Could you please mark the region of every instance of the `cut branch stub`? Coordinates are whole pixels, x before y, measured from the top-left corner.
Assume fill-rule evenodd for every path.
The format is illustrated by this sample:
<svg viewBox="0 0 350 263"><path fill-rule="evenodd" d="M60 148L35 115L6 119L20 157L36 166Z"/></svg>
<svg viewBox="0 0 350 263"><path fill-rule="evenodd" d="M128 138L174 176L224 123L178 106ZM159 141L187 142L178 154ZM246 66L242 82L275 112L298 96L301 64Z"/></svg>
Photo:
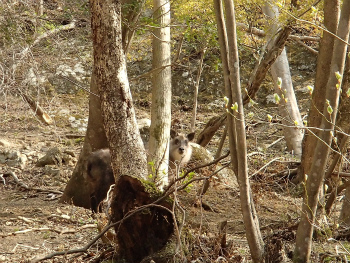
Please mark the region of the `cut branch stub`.
<svg viewBox="0 0 350 263"><path fill-rule="evenodd" d="M139 262L145 257L162 249L166 244L173 233L174 229L174 222L172 213L169 210L172 206L170 202L164 201L155 205L150 205L160 196L154 195L156 187L152 188L148 183L126 175L122 175L117 181L114 192L115 196L112 203L112 211L113 223L122 220L120 224L115 226L119 248L119 257L129 262ZM142 206L147 206L143 209L136 212L134 210Z"/></svg>

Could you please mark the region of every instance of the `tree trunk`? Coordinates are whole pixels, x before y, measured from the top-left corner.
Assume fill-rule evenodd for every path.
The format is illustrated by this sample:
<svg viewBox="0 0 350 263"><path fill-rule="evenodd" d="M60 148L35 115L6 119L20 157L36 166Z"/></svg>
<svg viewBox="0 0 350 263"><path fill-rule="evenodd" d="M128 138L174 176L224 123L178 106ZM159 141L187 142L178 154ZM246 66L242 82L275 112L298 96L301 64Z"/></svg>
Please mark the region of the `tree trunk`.
<svg viewBox="0 0 350 263"><path fill-rule="evenodd" d="M86 163L90 153L96 150L108 147L107 139L103 125L100 102L96 80L95 74L97 73L95 67L92 73L90 89L89 114L88 125L83 147L79 156L79 158L72 175L66 186L63 194L59 201L62 203L72 203L77 206L88 208L90 208L90 190L85 180L86 172Z"/></svg>
<svg viewBox="0 0 350 263"><path fill-rule="evenodd" d="M108 148L108 144L102 119L100 98L97 86L95 80L96 69L94 67L91 78L89 100L89 117L87 129L83 147L79 156L78 161L70 179L68 182L63 194L59 201L62 203L72 203L77 206L88 208L90 208L90 190L85 180L86 172L86 161L91 152L104 148ZM135 24L145 0L124 0L122 4L126 5L124 10L127 14L124 14L123 37L123 46L125 54L127 48L130 43L132 36L130 32L132 28L129 24Z"/></svg>
<svg viewBox="0 0 350 263"><path fill-rule="evenodd" d="M279 111L282 118L283 131L287 146L288 151L292 151L296 156L301 157L302 149L302 144L303 134L302 129L299 129L295 126L303 127L302 119L298 107L293 87L288 60L285 47L282 52L271 66L271 72L274 83L275 91L281 99L279 103ZM272 21L278 20L279 12L277 6L272 6L267 2L263 7L264 14L271 18ZM270 49L276 34L280 27L278 23L272 22L269 31L270 32L267 42L269 40L268 49ZM279 82L278 78L282 79L282 85L277 84Z"/></svg>
<svg viewBox="0 0 350 263"><path fill-rule="evenodd" d="M347 187L345 193L345 198L343 199L343 203L341 212L340 217L341 224L345 226L345 227L349 227L350 223L350 187L348 182Z"/></svg>
<svg viewBox="0 0 350 263"><path fill-rule="evenodd" d="M145 0L123 0L122 3L122 37L123 49L126 55L128 51L128 50L136 28L138 19L139 19L142 9L145 3Z"/></svg>
<svg viewBox="0 0 350 263"><path fill-rule="evenodd" d="M322 119L320 127L323 131L321 131L315 149L308 178L306 182L306 191L303 202L301 220L298 227L293 261L298 263L301 262L309 262L311 251L313 227L315 222L315 218L318 201L319 193L323 183L326 165L331 146L332 134L330 131L334 130L334 125L338 108L339 97L341 88L341 81L337 75L343 75L346 56L347 45L342 40L347 42L349 38L350 26L350 0L343 1L341 14L337 31L337 36L343 40L335 39L334 48L332 56L332 61L330 67L330 73L326 88L326 99L329 101L325 105L322 112L324 116ZM332 112L329 111L331 106Z"/></svg>
<svg viewBox="0 0 350 263"><path fill-rule="evenodd" d="M312 99L307 121L307 125L311 129L306 129L304 137L302 155L301 166L299 167L297 179L292 182L297 183L304 181L305 174L309 174L310 166L311 168L312 157L319 133L317 130L312 129L312 127L320 127L322 117L321 113L325 102L326 86L330 73L330 67L332 56L329 55L332 53L335 39L332 35L324 31L320 44L320 48L318 57L314 90L312 94ZM336 33L338 23L340 7L339 0L324 0L324 25L331 33Z"/></svg>
<svg viewBox="0 0 350 263"><path fill-rule="evenodd" d="M96 71L96 83L100 93L102 116L112 158L112 165L115 176L123 174L139 178L147 178L147 168L145 151L137 125L127 74L124 52L122 48L121 25L121 3L118 1L108 0L104 1L100 0L91 0L90 3L92 15L92 25L94 52L94 64Z"/></svg>
<svg viewBox="0 0 350 263"><path fill-rule="evenodd" d="M342 93L341 100L339 108L339 121L337 121L337 126L339 125L341 129L347 133L350 133L350 104L349 99L347 96L347 91L350 87L350 61L349 56L347 59L342 88ZM340 220L348 227L350 224L350 201L349 203L350 197L350 183L349 181L345 183L347 187L346 188L345 197L344 199L340 216ZM341 144L343 144L344 139L344 146L349 141L349 137L345 135L339 137L343 138L342 139ZM340 147L344 154L346 147ZM339 155L334 158L340 158ZM348 55L349 53L349 47L348 49Z"/></svg>
<svg viewBox="0 0 350 263"><path fill-rule="evenodd" d="M197 77L195 85L194 93L193 106L193 110L191 122L191 132L195 132L195 126L197 114L198 95L200 82L202 72L203 68L203 64L205 52L206 52L206 48L205 48L199 53L201 54L198 69Z"/></svg>
<svg viewBox="0 0 350 263"><path fill-rule="evenodd" d="M154 17L158 26L154 29L153 46L153 69L160 69L152 74L152 96L151 119L148 161L153 163L154 166L149 166L149 174L155 172L157 183L160 187L164 187L168 182L167 173L168 175L169 157L169 147L171 120L171 67L169 66L171 63L170 23L170 2L167 0L153 0L154 12Z"/></svg>
<svg viewBox="0 0 350 263"><path fill-rule="evenodd" d="M112 159L111 163L116 181L111 207L112 211L112 222L121 222L115 226L118 243L117 259L130 263L139 262L145 257L160 250L166 243L173 232L174 221L170 210L172 204L165 202L155 205L150 204L157 198L157 192L151 184L147 183L147 165L145 151L137 125L127 75L125 58L122 46L121 27L121 6L120 1L110 0L90 0L92 33L94 51L93 55L96 72L96 82L100 92L102 115Z"/></svg>
<svg viewBox="0 0 350 263"><path fill-rule="evenodd" d="M241 205L246 234L253 262L263 262L264 247L259 225L258 218L255 209L250 187L248 176L245 127L243 104L240 85L239 64L235 17L233 0L225 0L226 27L224 21L221 1L214 1L214 6L217 18L219 35L219 39L221 50L221 55L223 59L224 72L230 75L224 77L226 81L225 82L226 95L229 100L228 105L235 103L239 104L237 112L231 110L231 106L227 107L230 111L228 115L228 126L229 142L231 154L231 158L235 166L234 169L237 176L240 189L240 193Z"/></svg>

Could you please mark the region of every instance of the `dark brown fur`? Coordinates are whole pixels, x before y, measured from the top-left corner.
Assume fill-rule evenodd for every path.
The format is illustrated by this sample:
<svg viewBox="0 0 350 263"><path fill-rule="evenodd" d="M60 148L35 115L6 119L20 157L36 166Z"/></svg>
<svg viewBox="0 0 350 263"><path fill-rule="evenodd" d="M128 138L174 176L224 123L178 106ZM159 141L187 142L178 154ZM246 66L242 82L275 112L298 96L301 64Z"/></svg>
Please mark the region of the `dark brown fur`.
<svg viewBox="0 0 350 263"><path fill-rule="evenodd" d="M87 161L87 179L90 189L90 202L92 211L96 213L97 211L101 212L99 205L106 197L109 189L111 185L115 183L115 181L111 165L111 158L109 149L102 149L92 153L89 157Z"/></svg>

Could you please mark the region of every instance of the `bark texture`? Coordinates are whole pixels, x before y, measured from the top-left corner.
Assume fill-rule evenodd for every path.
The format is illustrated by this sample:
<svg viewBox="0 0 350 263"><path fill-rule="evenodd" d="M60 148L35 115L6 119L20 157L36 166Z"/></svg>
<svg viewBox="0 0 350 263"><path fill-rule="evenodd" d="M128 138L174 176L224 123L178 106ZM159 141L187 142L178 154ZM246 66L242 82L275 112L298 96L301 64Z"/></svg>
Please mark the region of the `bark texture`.
<svg viewBox="0 0 350 263"><path fill-rule="evenodd" d="M86 177L86 170L87 158L89 157L90 153L96 150L108 147L107 139L103 125L100 102L98 94L98 89L96 84L95 69L94 69L92 74L90 87L89 114L88 125L83 147L79 156L79 158L72 175L66 186L63 194L59 201L62 203L72 203L77 206L88 208L90 208L90 190L85 179Z"/></svg>
<svg viewBox="0 0 350 263"><path fill-rule="evenodd" d="M101 106L98 88L95 81L96 68L94 67L91 78L89 100L89 119L84 144L79 157L78 161L70 179L59 202L64 203L72 203L77 206L81 206L86 208L90 208L90 194L91 192L85 180L86 174L86 165L87 159L91 153L91 152L108 147L107 137L104 129L101 111ZM138 18L145 0L123 0L123 47L125 54L132 38L134 26Z"/></svg>
<svg viewBox="0 0 350 263"><path fill-rule="evenodd" d="M118 242L118 252L116 257L123 262L135 263L140 261L145 257L162 249L172 234L174 222L168 208L172 207L171 203L165 202L158 206L151 204L157 197L157 191L152 184L148 183L146 155L137 125L127 76L125 59L122 46L121 27L121 5L119 1L111 0L90 0L92 18L91 20L94 51L94 64L96 68L96 82L100 92L102 115L111 154L112 166L116 184L111 206L112 212L112 222L121 222L115 226Z"/></svg>
<svg viewBox="0 0 350 263"><path fill-rule="evenodd" d="M329 54L333 53L333 49L335 37L325 31L321 40L319 53L317 63L315 83L312 99L307 121L307 126L310 128L305 130L305 135L304 135L301 166L299 168L297 180L293 181L296 183L303 181L305 177L305 174L309 174L314 150L319 132L311 128L316 127L320 127L322 117L321 113L325 102L326 86L330 73L330 67L332 56ZM332 33L336 33L338 22L340 9L339 0L324 0L324 26Z"/></svg>
<svg viewBox="0 0 350 263"><path fill-rule="evenodd" d="M121 23L121 3L117 1L90 0L92 17L91 21L93 36L94 54L94 65L96 69L96 81L100 94L102 114L105 128L111 152L114 175L126 174L135 177L146 178L147 174L146 169L146 157L144 148L137 125L127 74L125 56L122 48Z"/></svg>
<svg viewBox="0 0 350 263"><path fill-rule="evenodd" d="M337 85L341 86L341 81L336 77L336 73L342 75L344 71L344 67L345 63L347 46L342 40L347 42L349 38L350 26L350 0L345 0L343 3L337 31L337 36L343 40L335 39L334 48L332 56L332 61L330 67L330 73L326 88L326 98L329 102L329 105L325 104L322 111L324 116L322 117L320 128L324 130L320 132L319 138L314 149L314 153L308 178L306 182L305 194L302 209L301 220L298 227L293 261L298 263L301 262L309 262L311 251L313 229L320 190L323 184L326 165L331 146L332 134L330 131L334 131L334 125L338 108L339 98L341 87L337 87ZM333 109L332 113L329 112L329 106Z"/></svg>
<svg viewBox="0 0 350 263"><path fill-rule="evenodd" d="M301 157L302 149L302 144L303 134L302 129L298 129L296 126L303 127L302 119L298 107L293 87L291 75L287 56L285 47L270 68L274 84L274 89L281 99L278 105L280 114L282 118L283 131L288 151L292 151L296 156ZM263 7L263 12L273 21L270 26L268 39L270 39L270 43L268 45L268 49L272 48L271 44L272 44L276 34L280 27L275 21L278 20L279 12L277 6L272 6L267 2ZM282 84L278 86L278 78L282 79ZM296 121L298 125L294 125Z"/></svg>
<svg viewBox="0 0 350 263"><path fill-rule="evenodd" d="M264 246L259 226L258 218L255 209L250 187L248 176L245 127L243 103L241 93L239 67L238 51L236 29L234 6L233 1L225 0L225 8L226 26L222 9L221 1L214 1L214 6L218 24L219 39L224 68L224 73L229 74L225 78L225 85L226 95L229 100L229 104L238 103L238 112L230 111L228 115L228 126L229 142L231 154L231 158L235 166L234 169L237 176L240 190L241 205L246 234L253 262L263 262Z"/></svg>
<svg viewBox="0 0 350 263"><path fill-rule="evenodd" d="M146 185L134 178L127 176L121 176L116 185L117 191L115 195L115 203L118 204L112 212L113 221L116 222L122 219L122 223L115 227L118 243L120 253L118 257L125 260L130 263L138 263L147 256L157 252L163 248L173 233L174 221L171 212L170 214L171 203L164 201L155 205L148 205L155 201L157 197L150 195ZM143 209L137 212L134 211L135 207L139 207L145 206ZM156 262L163 262L162 256ZM135 214L130 216L131 212Z"/></svg>
<svg viewBox="0 0 350 263"><path fill-rule="evenodd" d="M153 67L156 71L152 75L152 97L151 120L149 147L149 155L148 160L153 162L156 173L156 179L159 180L159 186L166 186L168 182L167 173L168 175L169 155L169 147L171 120L171 67L166 65L170 65L171 61L170 30L170 2L167 0L153 0L154 12L154 17L158 26L154 29L153 46ZM150 173L152 173L152 167L150 167Z"/></svg>

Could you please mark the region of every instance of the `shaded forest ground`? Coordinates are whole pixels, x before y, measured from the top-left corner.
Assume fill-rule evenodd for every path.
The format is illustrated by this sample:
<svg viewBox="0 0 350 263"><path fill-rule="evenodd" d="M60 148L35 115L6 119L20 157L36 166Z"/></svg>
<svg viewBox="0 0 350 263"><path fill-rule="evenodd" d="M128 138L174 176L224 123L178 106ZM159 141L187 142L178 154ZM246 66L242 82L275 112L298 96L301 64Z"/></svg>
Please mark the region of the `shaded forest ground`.
<svg viewBox="0 0 350 263"><path fill-rule="evenodd" d="M60 251L83 247L98 234L96 223L89 210L69 205L58 204L59 191L63 191L73 169L82 145L83 132L76 127L72 118L83 120L87 117L87 95L62 95L54 97L48 105L43 105L55 120L55 126L43 126L32 113L28 105L18 97L8 97L0 102L0 108L3 117L0 122L0 138L3 142L0 149L13 149L25 154L29 158L24 168L10 168L5 164L0 164L0 175L12 170L20 181L33 190L29 190L20 186L11 175L4 175L5 183L0 182L0 236L1 240L0 255L0 262L28 262L38 256ZM293 186L280 172L295 168L295 159L289 154L284 152L285 147L280 126L262 121L264 114L260 109L250 109L256 113L255 117L247 122L249 173L252 177L252 187L262 230L265 236L285 231L294 233L299 214L302 186ZM220 259L220 243L219 226L223 221L227 221L227 238L229 262L249 262L250 260L240 208L239 191L234 179L225 181L222 177L213 180L207 193L202 199L205 208L198 207L197 193L202 184L197 182L189 190L178 193L180 203L186 212L184 231L187 237L184 245L188 250L187 258L194 262L213 262ZM45 262L97 262L102 251L108 251L108 247L100 240L84 254L76 254L56 257ZM36 161L54 146L71 151L74 157L67 164L36 167ZM198 127L200 131L210 118L223 109L219 106L215 108L199 107ZM185 124L189 123L191 111L183 111L182 103L174 103L173 117ZM317 240L318 253L332 252L337 245L331 246L323 240ZM222 128L207 148L214 153L222 132ZM291 240L285 240L287 252L293 250L293 233ZM136 94L135 101L136 106L142 105L140 97ZM266 97L262 90L259 98L263 101ZM276 107L267 108L270 113L275 113ZM338 213L334 213L329 220L336 219ZM263 169L258 170L270 161L273 161ZM314 255L315 262L320 262L318 256ZM148 105L141 107L143 111L147 111ZM336 211L342 204L338 201ZM140 116L145 114L138 111ZM186 124L183 129L188 130Z"/></svg>
<svg viewBox="0 0 350 263"><path fill-rule="evenodd" d="M57 71L69 73L79 65L77 72L79 83L88 88L91 66L91 45L88 12L82 11L77 30L64 31L43 39L31 49L33 57L19 59L12 54L21 54L24 46L21 33L10 38L19 41L18 45L8 44L2 55L6 65L17 65L19 69L16 76L9 75L8 90L0 94L0 151L13 150L25 155L28 159L24 167L10 167L0 162L0 175L4 174L4 181L0 180L0 262L29 262L38 256L82 247L92 240L98 233L96 221L89 210L69 205L58 204L58 199L70 177L83 144L84 128L87 122L88 110L87 93L67 81L62 81ZM291 154L286 152L276 105L272 103L273 95L271 80L268 75L258 94L256 108L246 108L247 118L248 160L254 198L264 237L274 234L284 236L283 242L286 246L286 253L293 251L294 235L298 220L303 186L293 186L282 172L292 171L296 166L296 161ZM197 193L202 184L197 182L187 191L178 192L180 203L186 213L183 233L186 238L183 247L187 249L186 256L190 262L227 262L220 259L220 242L219 225L227 219L228 262L251 262L240 209L239 192L235 179L218 178L213 180L207 193L203 198L204 208L198 206ZM149 117L151 96L149 79L132 79L151 70L150 39L142 35L132 43L135 50L128 65L128 71L138 118ZM173 119L178 119L182 130L188 132L191 115L193 84L198 64L198 54L189 48L193 54L187 58L190 62L184 59L178 67L173 67L173 82L174 94L172 104ZM201 131L210 118L223 113L222 74L208 61L204 61L204 69L200 86L197 131ZM307 85L313 85L316 56L296 47L293 41L287 45L293 79L302 116L306 116L309 103ZM85 253L60 256L44 262L100 262L100 255L110 256L109 247L100 240ZM44 126L36 118L26 102L14 95L19 87L30 93L55 121L53 126ZM71 153L70 161L61 165L48 165L44 167L35 167L36 162L55 146ZM313 262L321 262L320 255L339 251L340 243L326 242L326 235L315 236L315 252L312 256ZM251 49L241 46L242 88L247 82L256 62ZM65 25L67 21L62 12L55 7L45 6L45 13ZM337 221L341 201L337 201L333 214L324 225L325 229L332 228ZM206 148L214 155L223 131L222 127ZM27 29L27 20L19 21L17 15L12 17L14 25L22 25L29 38L35 38L33 32ZM16 31L9 29L5 18L1 33ZM17 183L9 171L13 171L24 186ZM274 117L272 123L267 122L266 113ZM29 29L39 21L28 21ZM207 60L215 58L215 52L211 53ZM56 1L44 1L57 5ZM254 116L250 117L249 112L253 112ZM46 32L52 29L44 27ZM35 77L30 76L33 70ZM74 1L66 2L73 5Z"/></svg>

